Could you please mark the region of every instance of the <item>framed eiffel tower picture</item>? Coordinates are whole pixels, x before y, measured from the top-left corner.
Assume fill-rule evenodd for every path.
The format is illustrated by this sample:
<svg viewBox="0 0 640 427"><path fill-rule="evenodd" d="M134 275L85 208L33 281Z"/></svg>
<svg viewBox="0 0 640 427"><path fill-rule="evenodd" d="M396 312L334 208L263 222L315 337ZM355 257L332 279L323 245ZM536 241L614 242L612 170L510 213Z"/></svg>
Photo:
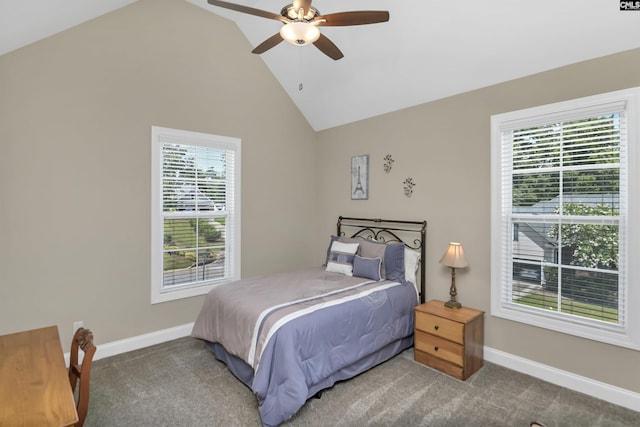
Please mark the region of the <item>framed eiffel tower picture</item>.
<svg viewBox="0 0 640 427"><path fill-rule="evenodd" d="M367 200L369 195L369 188L368 183L369 179L369 155L362 155L358 156L353 156L351 162L351 200Z"/></svg>

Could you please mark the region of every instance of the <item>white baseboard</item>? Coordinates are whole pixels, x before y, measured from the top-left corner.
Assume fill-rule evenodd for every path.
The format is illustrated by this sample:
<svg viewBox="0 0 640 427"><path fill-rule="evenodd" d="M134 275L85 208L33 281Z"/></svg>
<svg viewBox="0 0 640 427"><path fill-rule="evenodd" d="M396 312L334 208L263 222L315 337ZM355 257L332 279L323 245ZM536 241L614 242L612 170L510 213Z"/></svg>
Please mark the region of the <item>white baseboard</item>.
<svg viewBox="0 0 640 427"><path fill-rule="evenodd" d="M533 361L485 346L484 349L484 358L488 361L569 389L589 395L605 401L637 411L640 411L640 393L635 392L595 380Z"/></svg>
<svg viewBox="0 0 640 427"><path fill-rule="evenodd" d="M576 391L640 412L640 393L635 392L552 367L485 346L484 351L484 358L488 361L516 371L524 373L551 383ZM173 340L187 336L191 333L194 323L187 324L99 345L94 356L94 360L112 356ZM69 364L69 353L65 353L65 363Z"/></svg>
<svg viewBox="0 0 640 427"><path fill-rule="evenodd" d="M145 334L107 343L102 343L98 345L94 356L94 360L108 357L135 350L158 344L180 338L190 335L193 327L195 323L191 323ZM68 352L64 354L66 366L68 366L70 356ZM81 362L82 353L80 351L79 356Z"/></svg>

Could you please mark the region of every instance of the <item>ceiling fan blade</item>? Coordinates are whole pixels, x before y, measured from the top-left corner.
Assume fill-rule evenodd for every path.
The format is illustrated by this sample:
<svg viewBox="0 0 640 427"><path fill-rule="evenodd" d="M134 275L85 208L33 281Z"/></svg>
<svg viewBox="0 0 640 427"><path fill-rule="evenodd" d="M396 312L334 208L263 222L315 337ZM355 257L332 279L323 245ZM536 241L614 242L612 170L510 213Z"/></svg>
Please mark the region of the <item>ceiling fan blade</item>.
<svg viewBox="0 0 640 427"><path fill-rule="evenodd" d="M288 22L282 15L242 5L227 2L218 0L208 0L208 3L212 5L232 10L252 15L280 21L285 23Z"/></svg>
<svg viewBox="0 0 640 427"><path fill-rule="evenodd" d="M267 39L251 51L256 54L261 54L265 52L278 44L283 41L282 37L280 33L276 33L276 34Z"/></svg>
<svg viewBox="0 0 640 427"><path fill-rule="evenodd" d="M335 60L338 60L344 57L343 53L340 50L332 41L322 34L320 34L320 37L313 43L318 49L331 58Z"/></svg>
<svg viewBox="0 0 640 427"><path fill-rule="evenodd" d="M340 12L316 17L315 21L322 20L326 22L319 22L317 26L343 26L360 25L387 22L389 19L389 11L353 11L351 12Z"/></svg>

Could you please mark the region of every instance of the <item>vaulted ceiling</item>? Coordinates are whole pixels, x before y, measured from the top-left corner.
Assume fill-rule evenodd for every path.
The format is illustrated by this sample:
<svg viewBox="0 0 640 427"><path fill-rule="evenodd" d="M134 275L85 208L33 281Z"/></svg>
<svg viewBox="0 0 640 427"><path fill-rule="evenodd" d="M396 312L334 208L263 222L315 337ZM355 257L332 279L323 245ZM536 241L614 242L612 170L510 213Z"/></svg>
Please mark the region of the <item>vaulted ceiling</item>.
<svg viewBox="0 0 640 427"><path fill-rule="evenodd" d="M355 10L389 10L390 22L370 25L345 27L322 27L321 32L332 40L344 53L344 58L334 62L313 46L298 47L283 42L260 56L314 129L321 130L577 62L640 47L640 11L621 11L617 0L583 0L579 2L564 0L406 0L402 1L364 0L314 0L313 5L323 14ZM0 55L21 47L136 1L129 0L4 0L0 2ZM279 31L280 22L211 6L204 0L173 0L189 2L234 21L249 41L248 51ZM278 13L288 0L229 0L239 4Z"/></svg>

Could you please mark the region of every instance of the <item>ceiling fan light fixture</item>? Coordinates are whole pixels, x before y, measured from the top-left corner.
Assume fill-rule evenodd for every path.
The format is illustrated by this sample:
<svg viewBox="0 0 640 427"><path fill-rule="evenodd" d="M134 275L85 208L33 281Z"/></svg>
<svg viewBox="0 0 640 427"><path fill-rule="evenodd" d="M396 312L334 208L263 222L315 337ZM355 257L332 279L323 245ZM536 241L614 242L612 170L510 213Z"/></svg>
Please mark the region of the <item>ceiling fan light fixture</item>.
<svg viewBox="0 0 640 427"><path fill-rule="evenodd" d="M320 31L316 26L305 22L291 22L281 26L280 33L283 39L294 45L301 46L315 42L320 36Z"/></svg>

